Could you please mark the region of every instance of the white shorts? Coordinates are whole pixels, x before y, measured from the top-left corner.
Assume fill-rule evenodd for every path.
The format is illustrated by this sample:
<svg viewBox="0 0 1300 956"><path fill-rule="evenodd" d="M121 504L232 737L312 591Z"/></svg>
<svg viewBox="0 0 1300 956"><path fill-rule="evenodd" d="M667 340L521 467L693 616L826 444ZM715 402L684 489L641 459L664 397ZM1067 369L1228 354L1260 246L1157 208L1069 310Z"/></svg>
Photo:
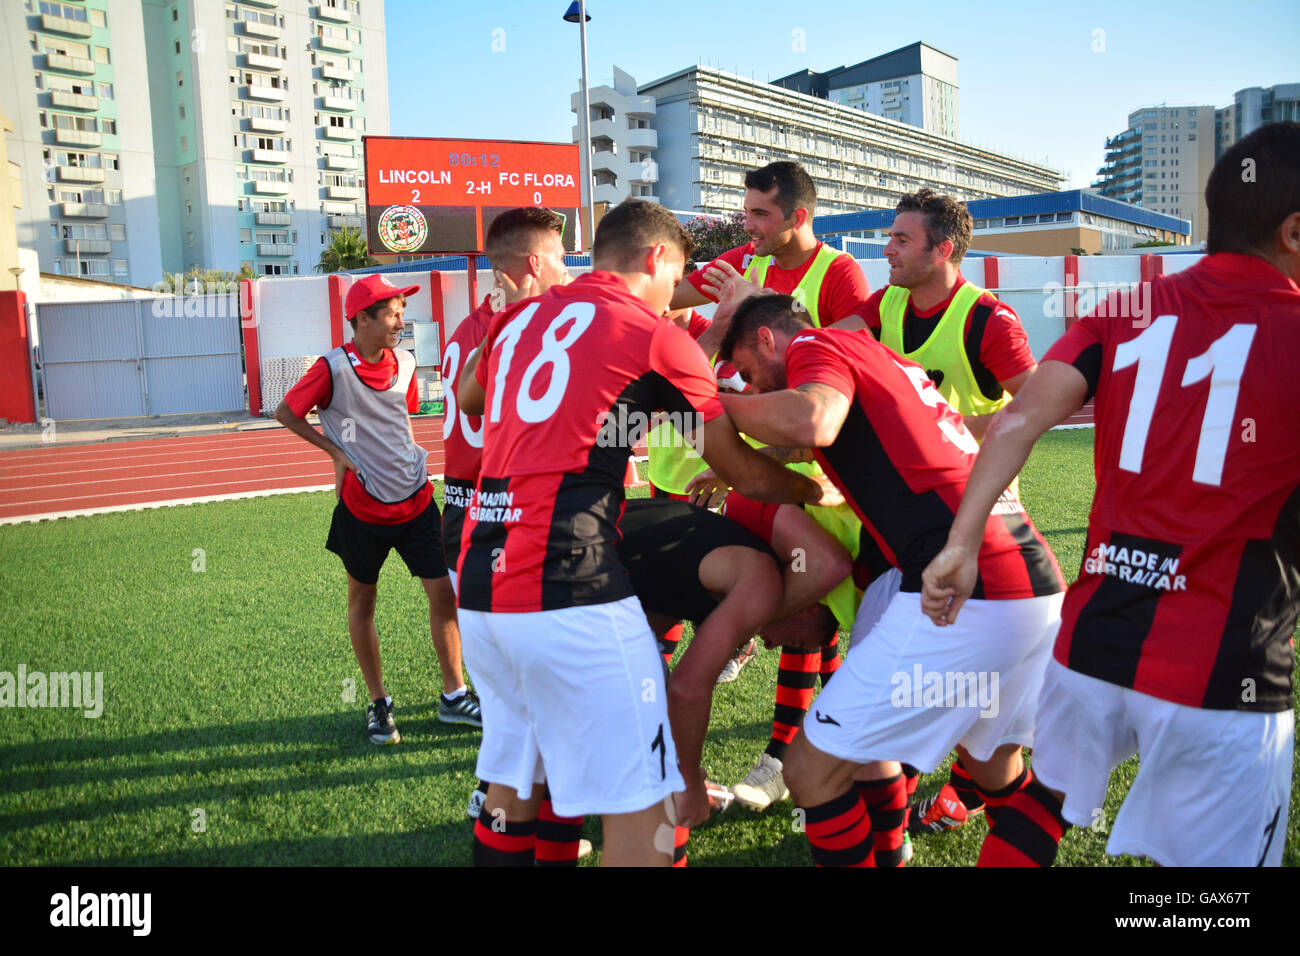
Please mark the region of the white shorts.
<svg viewBox="0 0 1300 956"><path fill-rule="evenodd" d="M1066 794L1062 816L1077 826L1106 826L1103 809L1113 768L1140 752L1140 769L1110 830L1107 853L1146 856L1164 866L1280 866L1287 831L1294 734L1294 712L1261 713L1203 709L1177 704L1070 670L1052 658L1047 667L1039 703L1033 772L1046 787Z"/></svg>
<svg viewBox="0 0 1300 956"><path fill-rule="evenodd" d="M514 788L526 800L534 783L547 782L555 812L561 816L629 813L643 810L686 788L680 775L667 712L666 669L639 602L634 597L611 603L530 613L492 613L463 609L459 610L464 659L481 701L484 730L477 763L478 778Z"/></svg>
<svg viewBox="0 0 1300 956"><path fill-rule="evenodd" d="M925 772L932 771L959 742L978 760L988 760L1001 744L1033 745L1035 708L1045 666L1058 628L1062 594L1015 600L967 600L955 624L939 629L922 612L918 593L897 593L865 635L873 611L865 602L853 629L854 647L805 717L803 728L809 742L824 753L855 763L889 760L905 761Z"/></svg>
<svg viewBox="0 0 1300 956"><path fill-rule="evenodd" d="M448 572L448 577L454 593L458 596L458 575L455 570L449 569Z"/></svg>
<svg viewBox="0 0 1300 956"><path fill-rule="evenodd" d="M875 626L901 587L902 575L899 569L891 567L868 584L860 603L850 635L849 648L851 651Z"/></svg>

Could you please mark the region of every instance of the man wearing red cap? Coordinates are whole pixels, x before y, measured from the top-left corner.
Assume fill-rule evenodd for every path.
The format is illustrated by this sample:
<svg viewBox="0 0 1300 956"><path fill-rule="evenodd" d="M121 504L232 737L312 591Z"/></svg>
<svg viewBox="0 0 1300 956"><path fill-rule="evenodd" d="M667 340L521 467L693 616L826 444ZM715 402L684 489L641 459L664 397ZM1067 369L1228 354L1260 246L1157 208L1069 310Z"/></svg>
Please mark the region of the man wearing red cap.
<svg viewBox="0 0 1300 956"><path fill-rule="evenodd" d="M348 292L344 310L353 329L353 341L321 357L289 392L276 410L276 420L334 459L337 501L326 546L343 560L348 580L348 623L352 645L370 695L367 734L374 744L396 744L401 740L392 715L393 705L382 680L378 637L374 620L378 574L390 550L396 549L413 576L419 577L429 599L431 632L444 683L438 715L440 721L482 727L478 700L462 681L461 649L454 597L443 558L440 517L426 470L427 451L415 443L408 413L419 411L414 355L396 347L402 329L405 299L420 287L397 288L381 273L357 281ZM309 426L304 416L316 406L324 435Z"/></svg>

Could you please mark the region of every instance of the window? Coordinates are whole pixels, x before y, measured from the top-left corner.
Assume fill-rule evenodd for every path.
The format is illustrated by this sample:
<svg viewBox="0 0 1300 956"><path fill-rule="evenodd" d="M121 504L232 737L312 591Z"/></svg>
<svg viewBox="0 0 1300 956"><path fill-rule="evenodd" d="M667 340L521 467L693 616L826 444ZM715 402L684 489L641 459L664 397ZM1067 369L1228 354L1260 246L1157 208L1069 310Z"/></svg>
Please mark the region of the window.
<svg viewBox="0 0 1300 956"><path fill-rule="evenodd" d="M244 228L240 230L240 243L252 243L252 230L250 229Z"/></svg>
<svg viewBox="0 0 1300 956"><path fill-rule="evenodd" d="M184 121L186 113L184 104L180 104L178 107L179 114L179 118Z"/></svg>
<svg viewBox="0 0 1300 956"><path fill-rule="evenodd" d="M183 84L183 71L177 71L176 76L177 86L182 88Z"/></svg>
<svg viewBox="0 0 1300 956"><path fill-rule="evenodd" d="M110 239L113 241L125 241L125 228L123 224L118 224L114 223L109 225Z"/></svg>
<svg viewBox="0 0 1300 956"><path fill-rule="evenodd" d="M104 191L107 203L111 205L121 205L122 201L122 190L118 189L108 189Z"/></svg>
<svg viewBox="0 0 1300 956"><path fill-rule="evenodd" d="M192 248L195 244L194 235L194 231L188 231L186 235L186 240L187 246Z"/></svg>
<svg viewBox="0 0 1300 956"><path fill-rule="evenodd" d="M181 50L180 40L174 40L174 54L180 54Z"/></svg>
<svg viewBox="0 0 1300 956"><path fill-rule="evenodd" d="M102 132L108 135L116 135L117 131L115 119L104 119L102 122Z"/></svg>
<svg viewBox="0 0 1300 956"><path fill-rule="evenodd" d="M178 11L175 6L171 10L171 18L173 22L178 22Z"/></svg>
<svg viewBox="0 0 1300 956"><path fill-rule="evenodd" d="M127 260L121 259L112 259L113 267L113 272L115 276L125 276L128 274L127 267Z"/></svg>
<svg viewBox="0 0 1300 956"><path fill-rule="evenodd" d="M188 140L186 135L180 135L180 150L183 152L188 149Z"/></svg>
<svg viewBox="0 0 1300 956"><path fill-rule="evenodd" d="M114 100L114 89L112 84L108 83L96 83L97 95L101 98L109 100Z"/></svg>
<svg viewBox="0 0 1300 956"><path fill-rule="evenodd" d="M118 153L102 153L102 164L104 169L118 170L120 169Z"/></svg>
<svg viewBox="0 0 1300 956"><path fill-rule="evenodd" d="M103 64L110 64L111 62L109 49L105 47L94 46L94 61Z"/></svg>
<svg viewBox="0 0 1300 956"><path fill-rule="evenodd" d="M187 215L192 215L193 211L192 204L191 200L187 199L185 202L185 210Z"/></svg>

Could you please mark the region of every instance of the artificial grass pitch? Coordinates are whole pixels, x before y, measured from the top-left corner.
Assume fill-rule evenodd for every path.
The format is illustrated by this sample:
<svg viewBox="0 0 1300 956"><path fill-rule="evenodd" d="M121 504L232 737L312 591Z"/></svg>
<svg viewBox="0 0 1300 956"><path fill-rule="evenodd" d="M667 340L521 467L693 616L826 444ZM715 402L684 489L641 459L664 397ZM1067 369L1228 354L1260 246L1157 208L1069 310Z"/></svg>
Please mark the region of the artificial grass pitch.
<svg viewBox="0 0 1300 956"><path fill-rule="evenodd" d="M347 639L344 576L339 560L323 548L334 497L317 492L0 527L0 606L0 671L103 673L103 713L95 719L74 708L0 708L0 864L223 865L470 864L470 827L464 809L473 785L478 731L436 722L438 678L423 591L393 554L381 575L377 616L384 669L403 743L377 748L364 735L366 692ZM1091 492L1092 430L1053 432L1039 444L1020 482L1027 506L1071 579L1079 568ZM712 779L734 784L752 767L769 734L778 652L761 653L736 683L718 688L704 758ZM808 865L811 857L788 800L759 816L736 806L692 833L691 865ZM986 825L979 819L960 832L916 838L913 866L974 864ZM1104 833L1075 828L1063 841L1059 862L1078 865L1133 864L1104 857ZM1300 803L1293 792L1284 863L1300 864ZM1133 761L1116 771L1105 812L1111 821L1137 767ZM930 793L946 779L946 768L921 780L920 794ZM599 845L599 824L592 820L586 832Z"/></svg>

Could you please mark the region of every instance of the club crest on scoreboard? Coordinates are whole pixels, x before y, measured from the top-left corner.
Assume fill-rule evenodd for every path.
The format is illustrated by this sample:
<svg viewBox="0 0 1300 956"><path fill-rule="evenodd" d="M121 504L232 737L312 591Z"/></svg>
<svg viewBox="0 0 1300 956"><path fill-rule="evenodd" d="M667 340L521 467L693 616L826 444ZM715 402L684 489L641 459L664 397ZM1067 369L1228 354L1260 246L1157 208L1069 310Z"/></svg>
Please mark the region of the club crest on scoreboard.
<svg viewBox="0 0 1300 956"><path fill-rule="evenodd" d="M424 216L416 207L408 205L395 205L387 208L380 217L377 226L379 238L387 248L395 252L412 252L417 250L423 245L428 234L428 226Z"/></svg>

